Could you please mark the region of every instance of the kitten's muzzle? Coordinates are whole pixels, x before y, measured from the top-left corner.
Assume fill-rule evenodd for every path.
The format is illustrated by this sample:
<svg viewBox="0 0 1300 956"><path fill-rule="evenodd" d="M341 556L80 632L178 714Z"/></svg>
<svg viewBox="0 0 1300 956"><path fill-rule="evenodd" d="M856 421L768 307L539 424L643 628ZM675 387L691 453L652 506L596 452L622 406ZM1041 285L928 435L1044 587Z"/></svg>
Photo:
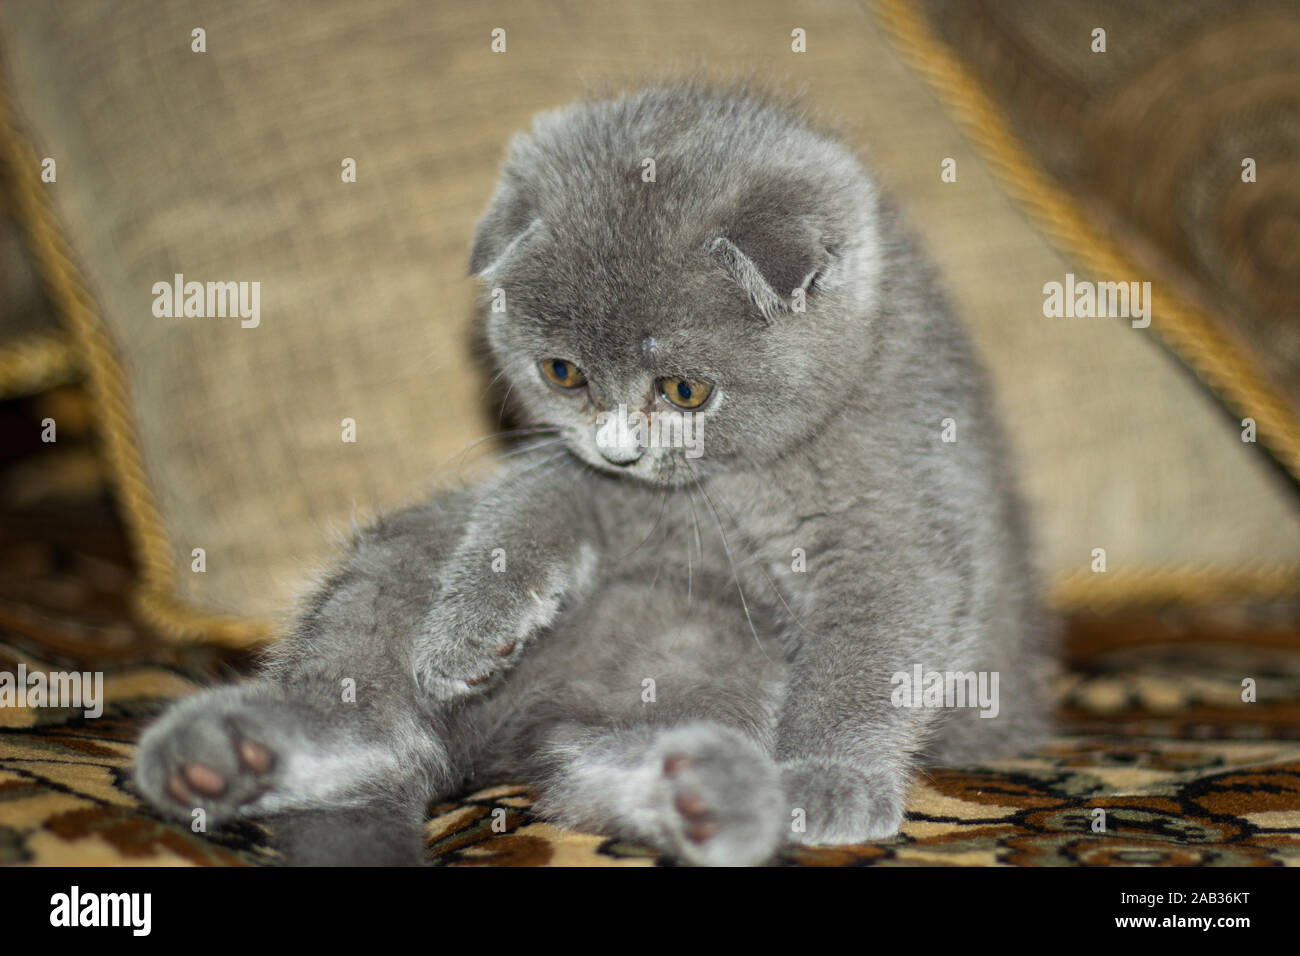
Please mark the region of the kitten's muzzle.
<svg viewBox="0 0 1300 956"><path fill-rule="evenodd" d="M639 461L646 451L640 444L631 443L626 445L597 445L598 449L603 458L611 464L622 467L627 467Z"/></svg>

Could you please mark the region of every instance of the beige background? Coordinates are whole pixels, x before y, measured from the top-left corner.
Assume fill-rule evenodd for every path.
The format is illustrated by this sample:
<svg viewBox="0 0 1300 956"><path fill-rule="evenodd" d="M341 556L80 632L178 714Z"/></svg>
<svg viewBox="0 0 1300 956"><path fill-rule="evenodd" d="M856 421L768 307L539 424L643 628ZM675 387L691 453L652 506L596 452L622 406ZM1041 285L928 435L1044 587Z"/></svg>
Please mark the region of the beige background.
<svg viewBox="0 0 1300 956"><path fill-rule="evenodd" d="M49 191L128 367L146 463L173 540L181 595L203 607L256 616L275 615L349 522L455 478L457 451L493 427L468 350L474 286L464 273L474 222L486 203L506 141L538 110L563 104L589 85L623 84L656 72L706 66L710 75L754 74L783 89L800 89L868 155L919 225L995 378L1042 543L1042 563L1057 576L1086 568L1092 547L1107 547L1112 571L1187 562L1229 566L1257 560L1300 560L1300 522L1291 497L1229 419L1149 336L1120 321L1044 319L1041 285L1076 270L1053 251L1005 197L917 76L905 67L865 8L849 2L428 4L415 2L267 4L240 1L194 5L17 4L0 12L12 93L39 153L57 158L60 180ZM152 286L179 271L188 279L262 282L262 327L244 331L234 319L155 319ZM342 157L357 158L359 182L340 182ZM958 183L939 182L942 158L957 159ZM190 52L190 30L207 29L207 54ZM506 28L508 52L490 53L489 32ZM193 547L207 549L207 573L188 570ZM790 52L790 31L807 30L808 53ZM358 443L339 440L344 417L357 420Z"/></svg>

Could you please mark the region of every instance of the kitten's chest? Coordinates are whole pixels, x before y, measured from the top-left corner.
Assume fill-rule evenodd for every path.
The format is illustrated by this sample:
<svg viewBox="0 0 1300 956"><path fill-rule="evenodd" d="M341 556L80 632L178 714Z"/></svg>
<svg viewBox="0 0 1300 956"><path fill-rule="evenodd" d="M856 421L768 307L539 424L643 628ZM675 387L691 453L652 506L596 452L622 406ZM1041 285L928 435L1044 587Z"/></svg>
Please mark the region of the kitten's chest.
<svg viewBox="0 0 1300 956"><path fill-rule="evenodd" d="M748 604L770 608L784 616L800 614L812 604L810 568L821 548L817 539L824 534L823 516L807 508L794 496L761 488L713 485L707 488L680 489L655 505L650 515L643 506L633 532L623 537L623 544L634 551L634 560L622 563L623 573L634 564L639 575L650 575L660 582L691 588L707 587L710 583L742 594Z"/></svg>

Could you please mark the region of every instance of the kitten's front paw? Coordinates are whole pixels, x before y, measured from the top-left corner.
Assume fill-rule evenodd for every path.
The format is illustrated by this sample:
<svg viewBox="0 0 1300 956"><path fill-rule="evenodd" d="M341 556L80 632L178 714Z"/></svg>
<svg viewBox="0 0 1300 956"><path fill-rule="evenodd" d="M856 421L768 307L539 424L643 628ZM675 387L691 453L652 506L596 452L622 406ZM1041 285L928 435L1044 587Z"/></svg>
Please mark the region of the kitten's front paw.
<svg viewBox="0 0 1300 956"><path fill-rule="evenodd" d="M782 764L782 785L788 805L788 817L791 821L791 842L805 844L839 845L885 840L896 836L903 820L907 781L905 775L896 771L861 770L844 763L799 760Z"/></svg>
<svg viewBox="0 0 1300 956"><path fill-rule="evenodd" d="M440 599L426 619L422 633L415 639L414 668L416 681L425 693L438 700L451 700L484 691L495 683L519 658L529 640L553 621L560 605L558 589L544 593L531 588L521 597L498 594L488 596L459 593Z"/></svg>

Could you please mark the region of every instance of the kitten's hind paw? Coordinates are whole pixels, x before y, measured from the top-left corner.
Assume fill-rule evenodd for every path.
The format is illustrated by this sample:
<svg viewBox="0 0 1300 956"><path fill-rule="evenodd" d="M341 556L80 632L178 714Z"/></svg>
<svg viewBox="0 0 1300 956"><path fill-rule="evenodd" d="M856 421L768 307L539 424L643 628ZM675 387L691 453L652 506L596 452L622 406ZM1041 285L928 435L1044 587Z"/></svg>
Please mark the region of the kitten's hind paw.
<svg viewBox="0 0 1300 956"><path fill-rule="evenodd" d="M178 804L188 807L196 806L205 799L212 800L233 795L239 806L263 794L266 788L263 779L275 763L275 755L262 744L248 738L237 738L233 748L240 764L235 772L229 776L207 764L197 761L179 763L167 774L165 790Z"/></svg>
<svg viewBox="0 0 1300 956"><path fill-rule="evenodd" d="M240 689L227 688L202 694L175 707L143 735L135 775L137 788L165 814L192 819L195 810L203 810L205 822L214 825L237 816L250 816L263 812L267 797L275 795L285 758L278 740L283 731L273 720L259 719L259 708L240 698Z"/></svg>
<svg viewBox="0 0 1300 956"><path fill-rule="evenodd" d="M665 735L656 751L658 812L669 849L684 861L699 865L748 866L766 863L779 846L782 822L780 790L775 766L747 739L738 733L722 734L710 728L702 732L687 727Z"/></svg>

